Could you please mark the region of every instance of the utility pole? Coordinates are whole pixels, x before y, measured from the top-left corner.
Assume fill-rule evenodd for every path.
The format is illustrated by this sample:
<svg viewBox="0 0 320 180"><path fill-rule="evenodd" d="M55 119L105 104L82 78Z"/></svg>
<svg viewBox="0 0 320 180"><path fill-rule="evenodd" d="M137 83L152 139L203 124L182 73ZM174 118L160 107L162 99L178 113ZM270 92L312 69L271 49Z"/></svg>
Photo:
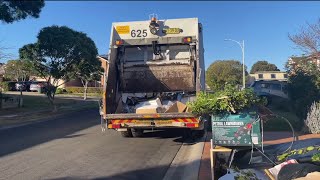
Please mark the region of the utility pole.
<svg viewBox="0 0 320 180"><path fill-rule="evenodd" d="M245 50L244 52L245 48L244 41L243 39L242 42L237 41L232 39L225 39L225 41L232 41L238 44L240 47L242 51L242 66L243 64L242 73L243 73L242 76L243 77L242 88L243 90L245 87Z"/></svg>

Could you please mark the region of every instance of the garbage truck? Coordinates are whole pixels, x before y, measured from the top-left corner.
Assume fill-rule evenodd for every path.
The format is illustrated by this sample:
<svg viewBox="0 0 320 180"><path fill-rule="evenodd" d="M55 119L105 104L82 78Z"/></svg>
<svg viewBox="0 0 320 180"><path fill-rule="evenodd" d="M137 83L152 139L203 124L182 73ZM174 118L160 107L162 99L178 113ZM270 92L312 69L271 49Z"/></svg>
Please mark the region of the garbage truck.
<svg viewBox="0 0 320 180"><path fill-rule="evenodd" d="M195 100L197 93L205 90L205 69L204 62L203 29L197 18L191 18L159 20L155 15L144 21L122 22L112 23L110 42L107 64L109 64L105 70L103 86L104 91L100 110L102 130L113 129L120 132L123 137L138 137L143 135L144 131L151 130L174 128L180 129L187 134L193 135L204 131L204 118L194 116L186 105L189 102Z"/></svg>

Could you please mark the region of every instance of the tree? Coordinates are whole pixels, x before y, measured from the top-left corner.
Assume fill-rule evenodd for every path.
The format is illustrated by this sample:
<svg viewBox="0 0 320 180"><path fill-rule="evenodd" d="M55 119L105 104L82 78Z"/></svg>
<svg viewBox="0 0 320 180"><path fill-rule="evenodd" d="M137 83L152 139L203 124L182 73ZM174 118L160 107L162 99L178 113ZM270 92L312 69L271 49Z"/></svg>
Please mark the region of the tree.
<svg viewBox="0 0 320 180"><path fill-rule="evenodd" d="M266 61L257 61L252 67L250 73L252 74L259 71L280 71L275 64L269 63Z"/></svg>
<svg viewBox="0 0 320 180"><path fill-rule="evenodd" d="M33 44L28 44L19 49L20 58L30 60L32 63L39 76L46 79L47 83L46 88L46 94L50 102L56 111L56 107L54 104L54 98L57 87L58 87L67 82L77 74L77 64L87 59L97 56L97 51L95 46L92 40L91 41L90 46L83 44L90 40L84 33L80 33L65 26L52 26L41 29L37 37L37 42ZM90 49L93 48L94 50Z"/></svg>
<svg viewBox="0 0 320 180"><path fill-rule="evenodd" d="M312 24L307 23L307 25L306 26L301 28L300 32L294 35L289 35L289 39L295 44L296 44L298 48L299 48L306 53L308 54L306 55L312 55L316 57L314 58L319 58L320 56L320 51L319 53L320 47L320 19L318 19L318 20L316 23Z"/></svg>
<svg viewBox="0 0 320 180"><path fill-rule="evenodd" d="M100 63L99 66L93 65L90 64L90 65L80 67L81 70L82 68L82 71L78 76L81 81L83 86L84 86L84 100L86 100L87 96L87 92L88 84L89 82L96 81L100 80L103 70L100 66ZM85 64L84 62L83 66Z"/></svg>
<svg viewBox="0 0 320 180"><path fill-rule="evenodd" d="M29 79L30 75L34 74L33 73L33 68L31 62L27 60L9 60L6 65L5 68L5 77L12 80L19 81L25 81ZM20 88L19 106L20 108L23 104L23 99L22 88Z"/></svg>
<svg viewBox="0 0 320 180"><path fill-rule="evenodd" d="M299 48L306 53L301 57L292 57L291 63L288 61L286 65L288 71L290 75L288 81L288 93L294 107L297 115L302 119L306 118L308 109L314 101L320 101L320 77L319 68L316 62L320 57L320 18L316 23L312 24L307 23L307 25L301 28L300 32L294 35L289 35L289 39Z"/></svg>
<svg viewBox="0 0 320 180"><path fill-rule="evenodd" d="M33 71L32 65L30 61L24 60L9 60L6 65L5 68L5 78L6 78L17 81L25 81L29 79L30 75L32 75Z"/></svg>
<svg viewBox="0 0 320 180"><path fill-rule="evenodd" d="M223 89L226 84L229 84L238 85L242 83L242 65L243 64L238 61L234 60L217 60L210 65L206 72L206 82L211 89L214 90L219 90Z"/></svg>
<svg viewBox="0 0 320 180"><path fill-rule="evenodd" d="M26 19L28 17L38 18L41 11L41 10L44 6L45 5L44 0L31 0L33 1L27 0L3 0L1 1L0 2L0 20L5 23L13 23L14 21L18 21L22 19Z"/></svg>
<svg viewBox="0 0 320 180"><path fill-rule="evenodd" d="M309 71L307 72L299 68L300 69L297 69L295 73L290 75L288 79L288 94L292 102L292 104L298 117L302 119L306 118L307 113L309 108L314 101L319 101L320 99L320 74L315 71Z"/></svg>
<svg viewBox="0 0 320 180"><path fill-rule="evenodd" d="M98 60L97 55L98 54L97 49L93 41L84 34L82 33L80 34L81 38L82 42L81 42L83 50L88 52L90 52L86 54L89 55L83 59L78 63L75 66L75 70L76 72L75 77L80 79L84 88L84 100L86 100L87 96L87 92L88 84L89 82L94 81L100 80L103 70L101 66L101 62Z"/></svg>

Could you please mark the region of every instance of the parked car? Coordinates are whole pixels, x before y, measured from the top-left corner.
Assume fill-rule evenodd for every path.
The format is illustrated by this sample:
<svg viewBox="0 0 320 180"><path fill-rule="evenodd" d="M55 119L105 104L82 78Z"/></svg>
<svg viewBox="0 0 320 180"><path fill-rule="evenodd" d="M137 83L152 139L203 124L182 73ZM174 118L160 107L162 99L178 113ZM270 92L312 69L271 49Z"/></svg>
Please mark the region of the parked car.
<svg viewBox="0 0 320 180"><path fill-rule="evenodd" d="M23 82L17 82L15 85L16 92L17 91L25 91L26 89L26 84Z"/></svg>
<svg viewBox="0 0 320 180"><path fill-rule="evenodd" d="M32 82L30 86L30 91L43 92L45 92L45 88L46 82L42 82L34 81L36 82Z"/></svg>
<svg viewBox="0 0 320 180"><path fill-rule="evenodd" d="M25 91L30 91L30 86L32 82L30 81L24 81L22 82L17 82L15 85L15 90L20 91L20 90Z"/></svg>
<svg viewBox="0 0 320 180"><path fill-rule="evenodd" d="M268 102L266 103L269 104L270 104L272 100L272 98L277 97L288 99L287 82L285 81L270 81L263 80L259 81L255 81L250 87L252 87L255 93L259 96L266 97Z"/></svg>
<svg viewBox="0 0 320 180"><path fill-rule="evenodd" d="M16 82L15 81L11 81L9 82L8 83L8 90L11 91L15 91L16 90L15 86Z"/></svg>

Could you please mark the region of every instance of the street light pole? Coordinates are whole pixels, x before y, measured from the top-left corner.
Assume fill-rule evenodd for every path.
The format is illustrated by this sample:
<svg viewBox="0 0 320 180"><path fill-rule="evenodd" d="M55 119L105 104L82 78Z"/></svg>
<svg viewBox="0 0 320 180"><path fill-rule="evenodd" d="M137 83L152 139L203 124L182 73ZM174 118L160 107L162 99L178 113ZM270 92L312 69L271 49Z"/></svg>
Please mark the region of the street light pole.
<svg viewBox="0 0 320 180"><path fill-rule="evenodd" d="M245 87L245 53L244 49L245 49L244 41L243 39L241 43L238 41L231 39L225 39L225 41L232 41L238 44L240 47L242 51L242 57L243 71L242 69L243 73L242 75L243 77L242 89L246 88Z"/></svg>

